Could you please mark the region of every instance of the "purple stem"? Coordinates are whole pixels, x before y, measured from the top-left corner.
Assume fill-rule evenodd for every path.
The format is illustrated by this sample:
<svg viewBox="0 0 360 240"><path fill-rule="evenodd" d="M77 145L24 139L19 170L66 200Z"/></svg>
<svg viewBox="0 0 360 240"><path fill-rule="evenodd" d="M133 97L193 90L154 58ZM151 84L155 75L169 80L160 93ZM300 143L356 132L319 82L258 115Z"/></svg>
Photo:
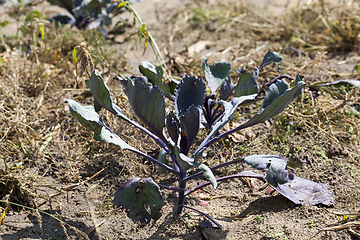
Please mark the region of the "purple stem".
<svg viewBox="0 0 360 240"><path fill-rule="evenodd" d="M181 213L184 205L185 199L185 194L186 182L182 180L186 177L187 172L185 171L181 171L178 176L179 187L181 190L179 192L178 200L177 209L176 213L179 214Z"/></svg>
<svg viewBox="0 0 360 240"><path fill-rule="evenodd" d="M220 164L216 166L210 168L210 170L216 170L216 169L224 167L230 165L242 162L244 162L244 159L242 158L228 162ZM188 181L200 176L205 172L201 171L199 172L194 174L183 179L183 181Z"/></svg>
<svg viewBox="0 0 360 240"><path fill-rule="evenodd" d="M185 207L197 212L203 215L209 219L211 221L217 225L217 228L221 228L223 227L207 214L197 209L187 205L183 205L183 207Z"/></svg>
<svg viewBox="0 0 360 240"><path fill-rule="evenodd" d="M177 187L172 187L165 185L158 184L159 187L163 189L166 189L176 191L181 191L185 190L185 189Z"/></svg>
<svg viewBox="0 0 360 240"><path fill-rule="evenodd" d="M259 174L257 175L250 175L252 174L247 175L235 174L236 175L231 175L218 178L217 181L218 182L234 178L245 177L262 178L263 180L264 176ZM206 186L211 184L210 181L208 181L193 188L188 190L185 192L185 196L186 196L197 190L202 188Z"/></svg>
<svg viewBox="0 0 360 240"><path fill-rule="evenodd" d="M262 123L260 122L255 122L249 125L247 123L250 119L248 120L239 126L223 133L218 135L218 136L212 138L211 140L207 139L206 139L203 141L195 152L194 155L196 155L200 153L208 147L215 143L216 142L235 132L239 131L245 128L250 127L259 123Z"/></svg>
<svg viewBox="0 0 360 240"><path fill-rule="evenodd" d="M141 156L163 168L168 171L173 173L178 176L180 175L180 172L159 161L144 153L136 149L128 149L128 150L133 152Z"/></svg>

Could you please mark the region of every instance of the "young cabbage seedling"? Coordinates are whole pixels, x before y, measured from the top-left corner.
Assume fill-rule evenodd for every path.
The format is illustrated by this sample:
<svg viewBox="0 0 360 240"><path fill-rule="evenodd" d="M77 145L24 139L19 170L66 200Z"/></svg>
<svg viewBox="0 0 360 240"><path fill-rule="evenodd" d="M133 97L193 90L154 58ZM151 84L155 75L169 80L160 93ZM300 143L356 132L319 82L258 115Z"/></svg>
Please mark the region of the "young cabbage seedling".
<svg viewBox="0 0 360 240"><path fill-rule="evenodd" d="M170 172L176 175L178 182L178 187L165 186L157 184L150 178L145 179L133 178L121 186L115 194L114 205L121 206L126 209L130 218L145 224L161 216L160 210L165 203L160 189L165 188L179 192L176 213L180 214L184 207L199 212L220 227L222 226L205 213L184 204L187 195L205 186L211 184L216 190L218 182L233 178L246 177L260 178L267 182L278 192L297 204L321 204L329 205L334 201L333 197L327 186L297 177L287 167L296 167L302 163L287 160L278 156L268 155L254 155L241 158L209 168L201 160L203 151L216 142L232 133L263 122L281 113L293 99L300 95L305 85L302 76L297 75L292 89L285 80L280 80L270 86L259 110L254 116L233 129L219 134L219 130L223 128L234 117L237 107L259 101L259 87L256 82L260 70L266 65L272 63L281 64L282 58L278 53L269 52L265 56L259 68L255 68L252 73L242 69L238 71L239 77L236 86L228 76L231 69L231 64L226 62L219 62L211 66L204 57L203 68L206 82L201 78L186 75L180 83L170 82L163 82L162 71L161 67L156 67L147 62L140 63L139 68L144 76L120 78L123 88L134 113L147 127L146 128L125 116L119 107L113 103L109 90L101 76L94 69L90 79L86 81L95 100L93 106L85 107L72 100L67 100L70 106L71 114L84 126L94 132L94 139L103 142L113 143L122 149L131 151L158 165L162 170ZM161 149L158 159L152 157L128 144L106 126L98 114L101 107L143 131L155 141ZM268 169L266 176L249 171L244 171L237 174L216 178L212 171L225 166L244 162L257 169ZM196 149L192 147L201 127L209 128L208 134ZM209 181L190 189L186 189L187 182L191 180L202 176ZM166 111L165 96L174 102L171 111ZM198 168L198 172L190 176L187 175L190 168ZM164 161L166 154L171 160L171 164ZM208 92L206 84L210 87Z"/></svg>

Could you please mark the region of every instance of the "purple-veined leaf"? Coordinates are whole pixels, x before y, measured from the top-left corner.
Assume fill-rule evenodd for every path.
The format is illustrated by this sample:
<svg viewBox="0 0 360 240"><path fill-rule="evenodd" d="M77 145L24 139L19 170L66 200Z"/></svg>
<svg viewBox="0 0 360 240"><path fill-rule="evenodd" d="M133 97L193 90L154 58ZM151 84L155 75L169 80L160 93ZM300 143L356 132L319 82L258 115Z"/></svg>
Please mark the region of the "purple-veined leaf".
<svg viewBox="0 0 360 240"><path fill-rule="evenodd" d="M259 68L259 70L263 67L273 62L278 64L278 71L281 71L280 66L281 63L283 59L281 55L275 52L268 52L264 57L262 62Z"/></svg>
<svg viewBox="0 0 360 240"><path fill-rule="evenodd" d="M174 107L178 118L183 115L184 115L187 110L192 106L198 107L203 105L206 90L206 86L202 79L199 79L193 76L186 75L178 85L175 91L174 103Z"/></svg>
<svg viewBox="0 0 360 240"><path fill-rule="evenodd" d="M69 104L71 115L72 113L73 117L79 121L81 125L94 132L95 133L100 133L104 125L100 117L96 112L93 106L88 107L84 107L75 101L70 99L64 101Z"/></svg>
<svg viewBox="0 0 360 240"><path fill-rule="evenodd" d="M162 131L165 126L165 106L164 97L159 88L150 84L145 84L135 79L126 78L121 80L124 90L129 100L131 106L134 112L139 119L148 126L153 133L160 138L163 139Z"/></svg>
<svg viewBox="0 0 360 240"><path fill-rule="evenodd" d="M244 69L239 69L241 70L237 71L239 75L239 79L237 84L235 87L235 94L234 92L235 97L239 97L253 94L258 93L259 87L257 83L256 82L257 77L255 74L255 76L246 70Z"/></svg>
<svg viewBox="0 0 360 240"><path fill-rule="evenodd" d="M156 67L150 63L146 61L142 61L144 62L140 62L138 66L140 72L141 72L154 86L157 78L157 74Z"/></svg>
<svg viewBox="0 0 360 240"><path fill-rule="evenodd" d="M225 100L230 96L233 91L235 87L229 75L229 78L224 81L219 90L219 96L221 100Z"/></svg>
<svg viewBox="0 0 360 240"><path fill-rule="evenodd" d="M296 77L294 87L290 89L288 84L284 80L280 81L282 83L273 84L272 90L268 92L260 109L255 115L254 117L246 121L237 127L219 135L211 139L214 134L212 134L217 124L217 130L224 126L223 121L218 122L213 128L213 129L206 139L204 140L195 152L196 158L198 158L201 152L209 146L219 140L227 136L232 133L236 132L243 129L265 121L277 115L283 111L294 98L301 94L302 90L305 86L305 82L302 81L303 77L298 74ZM225 109L227 104L225 102ZM223 118L225 118L226 114ZM221 101L218 102L222 103Z"/></svg>
<svg viewBox="0 0 360 240"><path fill-rule="evenodd" d="M310 180L305 179L295 176L293 180L283 184L278 184L278 186L273 188L281 194L296 204L303 204L308 205L323 204L328 206L335 202L334 198L331 191L329 189L325 184L317 183Z"/></svg>
<svg viewBox="0 0 360 240"><path fill-rule="evenodd" d="M274 84L270 85L268 92L265 97L262 104L261 109L265 109L276 99L281 95L287 91L290 87L288 83L284 80L280 80Z"/></svg>
<svg viewBox="0 0 360 240"><path fill-rule="evenodd" d="M114 200L113 204L118 207L122 206L126 210L128 217L135 221L140 221L140 223L145 224L149 223L151 219L158 219L161 215L160 210L165 204L164 199L161 193L159 186L150 178L145 179L137 178L133 178L124 184L116 191Z"/></svg>
<svg viewBox="0 0 360 240"><path fill-rule="evenodd" d="M186 134L187 140L187 145L184 152L183 152L186 156L190 149L190 148L194 141L200 129L201 119L201 110L200 106L196 107L193 104L185 113L185 114L180 117L180 121L183 127Z"/></svg>
<svg viewBox="0 0 360 240"><path fill-rule="evenodd" d="M166 140L163 135L159 136L161 137L153 135L156 134L151 132L150 131L134 121L130 120L126 115L124 115L119 107L113 103L110 92L108 88L101 75L97 74L96 70L93 70L90 80L86 80L86 84L87 84L97 104L94 104L97 112L100 108L100 106L104 108L115 115L123 119L129 123L135 126L143 131L156 141L161 147L166 147L164 143ZM145 85L147 85L147 78L143 77L138 78L134 78L139 82L141 82ZM117 77L117 79L122 81L124 80ZM134 81L136 80L131 80Z"/></svg>
<svg viewBox="0 0 360 240"><path fill-rule="evenodd" d="M170 137L175 144L176 142L177 144L180 133L179 126L180 128L180 123L176 116L173 112L170 112L167 117L166 124L167 130Z"/></svg>
<svg viewBox="0 0 360 240"><path fill-rule="evenodd" d="M208 82L211 93L212 94L214 94L217 89L218 89L228 76L231 70L231 63L228 63L223 61L219 62L214 65L209 65L206 58L204 56L204 60L202 66L206 81Z"/></svg>
<svg viewBox="0 0 360 240"><path fill-rule="evenodd" d="M247 100L252 100L258 95L256 94L252 94L254 95L243 96L238 98L234 98L229 102L228 102L221 100L217 103L219 104L223 104L225 108L225 110L222 117L219 121L214 124L211 131L203 141L198 149L198 150L211 139L212 135L213 136L223 127L230 121L233 119L236 108L243 102ZM200 157L201 154L198 154L201 152L195 154L198 156L196 158Z"/></svg>
<svg viewBox="0 0 360 240"><path fill-rule="evenodd" d="M301 178L294 175L293 171L287 169L287 165L289 164L288 160L274 155L252 155L244 158L245 162L255 168L262 170L268 167L268 171L264 179L278 192L292 201L296 204L300 204L313 205L321 203L325 205L329 205L334 202L334 198L326 185L314 182L313 181Z"/></svg>

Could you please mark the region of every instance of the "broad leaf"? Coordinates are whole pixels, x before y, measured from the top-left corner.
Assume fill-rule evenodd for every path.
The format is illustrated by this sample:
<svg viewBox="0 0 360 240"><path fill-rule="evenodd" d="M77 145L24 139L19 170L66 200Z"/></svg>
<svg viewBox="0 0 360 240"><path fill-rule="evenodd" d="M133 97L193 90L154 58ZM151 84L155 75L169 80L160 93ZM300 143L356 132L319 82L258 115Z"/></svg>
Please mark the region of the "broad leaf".
<svg viewBox="0 0 360 240"><path fill-rule="evenodd" d="M118 207L122 206L127 212L128 217L135 221L140 221L140 223L145 224L149 223L151 219L158 219L161 215L160 210L165 204L164 199L161 193L159 186L150 178L145 179L137 178L133 178L124 184L116 191L114 200L113 204Z"/></svg>
<svg viewBox="0 0 360 240"><path fill-rule="evenodd" d="M320 203L322 204L329 205L334 202L334 198L326 185L325 185L301 178L295 176L293 172L287 169L288 160L278 156L270 155L252 155L244 158L244 161L253 167L262 170L268 167L268 171L264 179L276 190L281 194L286 197L290 200L297 204L315 205Z"/></svg>
<svg viewBox="0 0 360 240"><path fill-rule="evenodd" d="M259 87L256 81L257 76L255 76L246 70L242 69L241 68L238 72L239 74L239 79L237 84L235 87L235 97L239 97L258 93Z"/></svg>
<svg viewBox="0 0 360 240"><path fill-rule="evenodd" d="M94 135L94 139L98 141L110 143L114 144L121 148L123 150L131 150L134 152L135 152L139 153L140 151L134 148L129 145L118 136L105 126L101 129L101 132L99 133L95 133Z"/></svg>
<svg viewBox="0 0 360 240"><path fill-rule="evenodd" d="M140 72L141 72L154 86L157 78L157 74L156 67L150 63L146 61L142 61L144 62L140 62L138 66Z"/></svg>
<svg viewBox="0 0 360 240"><path fill-rule="evenodd" d="M160 138L163 138L162 132L165 125L165 108L164 97L158 87L154 86L150 84L145 85L145 84L135 79L126 78L121 81L125 92L129 100L131 106L134 112L139 119L149 127L152 132Z"/></svg>
<svg viewBox="0 0 360 240"><path fill-rule="evenodd" d="M280 72L280 63L281 63L283 59L281 55L275 52L268 52L264 57L262 62L259 68L259 70L263 67L273 62L278 64L278 69Z"/></svg>
<svg viewBox="0 0 360 240"><path fill-rule="evenodd" d="M255 115L254 117L240 125L236 129L231 131L237 131L254 125L265 121L277 115L283 111L293 99L300 95L302 90L305 86L305 84L302 80L303 76L297 75L296 78L294 87L290 89L289 85L283 80L276 82L278 83L270 85L269 91L265 97L262 105L259 111Z"/></svg>
<svg viewBox="0 0 360 240"><path fill-rule="evenodd" d="M186 111L191 107L189 106L196 106L194 107L202 106L204 101L205 96L206 88L205 84L202 79L199 79L193 76L191 77L187 75L186 75L177 87L175 91L174 107L176 111L177 116L179 117L184 115Z"/></svg>
<svg viewBox="0 0 360 240"><path fill-rule="evenodd" d="M209 65L206 58L204 56L204 60L202 66L206 81L208 82L210 88L211 94L214 94L215 92L218 88L225 80L228 76L231 70L231 63L228 63L223 61L219 62L214 65Z"/></svg>
<svg viewBox="0 0 360 240"><path fill-rule="evenodd" d="M273 188L287 198L296 204L303 204L308 205L323 204L328 206L335 202L334 198L331 191L329 190L328 186L295 176L294 179L284 184L280 184L276 187Z"/></svg>
<svg viewBox="0 0 360 240"><path fill-rule="evenodd" d="M155 85L159 87L162 91L164 95L170 98L171 98L171 91L169 85L163 82L163 71L162 67L158 66L157 65L156 70L157 74L156 83Z"/></svg>
<svg viewBox="0 0 360 240"><path fill-rule="evenodd" d="M94 132L94 139L98 141L106 142L114 144L118 146L124 150L131 150L135 152L139 152L138 150L132 147L125 142L118 136L114 133L108 129L102 121L100 117L95 111L95 110L92 106L88 108L83 107L75 101L71 100L66 100L67 103L69 103L70 111L74 118L78 120L83 126L90 130Z"/></svg>
<svg viewBox="0 0 360 240"><path fill-rule="evenodd" d="M203 175L207 180L209 180L215 190L218 186L217 181L213 173L209 167L204 164L199 164L201 165L197 166L200 170L204 172Z"/></svg>
<svg viewBox="0 0 360 240"><path fill-rule="evenodd" d="M224 82L221 86L219 90L219 95L221 100L225 100L230 96L234 89L235 88L233 83L230 77L228 79L224 81Z"/></svg>
<svg viewBox="0 0 360 240"><path fill-rule="evenodd" d="M74 118L78 120L83 126L92 131L95 133L100 133L104 125L100 117L95 111L95 110L92 106L88 107L87 108L82 106L74 100L69 99L65 101L65 102L69 104L71 114L72 114Z"/></svg>
<svg viewBox="0 0 360 240"><path fill-rule="evenodd" d="M248 156L244 158L244 161L248 164L257 169L264 170L262 169L268 168L268 171L265 177L268 183L273 186L277 186L279 182L280 183L284 183L288 182L287 160L278 156L270 155L251 155L253 156Z"/></svg>
<svg viewBox="0 0 360 240"><path fill-rule="evenodd" d="M90 90L94 98L98 105L96 110L98 110L99 106L99 105L104 108L106 109L115 115L120 117L130 122L131 121L128 117L124 115L118 106L114 104L113 103L109 89L105 83L102 77L98 74L96 70L95 69L92 73L90 80L86 80L86 83Z"/></svg>
<svg viewBox="0 0 360 240"><path fill-rule="evenodd" d="M186 156L190 149L190 148L196 137L200 129L201 117L201 108L199 107L191 106L185 113L184 115L180 117L180 121L185 131L187 139L187 145L184 153Z"/></svg>
<svg viewBox="0 0 360 240"><path fill-rule="evenodd" d="M231 118L231 115L227 114L223 117L224 121L221 121L214 125L213 129L206 139L202 142L198 149L197 149L195 153L197 159L201 152L209 146L219 140L232 133L239 131L243 129L265 121L277 115L283 111L293 99L300 95L302 90L305 86L305 84L302 80L303 76L297 75L295 80L295 84L293 88L289 89L289 86L284 80L280 81L282 83L273 84L272 90L268 92L260 109L255 115L254 117L246 121L237 127L219 135L210 140L210 138L214 135L215 131L217 132L224 124L227 120L224 118ZM223 102L218 101L226 106L227 104ZM231 107L229 104L229 109Z"/></svg>
<svg viewBox="0 0 360 240"><path fill-rule="evenodd" d="M281 81L278 81L274 84L270 85L268 92L265 97L262 104L261 109L265 109L266 108L281 95L287 91L290 87L288 83L284 80L279 80Z"/></svg>

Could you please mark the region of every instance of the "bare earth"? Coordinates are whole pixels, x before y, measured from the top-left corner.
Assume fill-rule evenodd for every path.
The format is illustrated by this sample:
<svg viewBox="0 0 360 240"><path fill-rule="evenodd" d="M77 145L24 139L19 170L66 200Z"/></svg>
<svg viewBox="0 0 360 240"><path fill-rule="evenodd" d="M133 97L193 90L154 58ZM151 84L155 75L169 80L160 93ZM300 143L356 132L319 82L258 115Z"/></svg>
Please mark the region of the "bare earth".
<svg viewBox="0 0 360 240"><path fill-rule="evenodd" d="M327 184L334 195L336 203L329 207L320 205L312 206L296 205L277 193L267 195L268 186L263 186L263 181L253 179L254 189L249 189L249 182L241 178L221 183L216 191L210 187L203 188L203 192L196 192L189 197L186 204L193 206L207 213L222 225L221 229L210 228L202 229L204 237L197 226L206 219L201 215L186 209L180 218L167 225L176 204L176 197L172 191L164 190L166 204L162 210L162 218L145 226L129 219L123 210L112 208L112 197L117 188L127 180L133 177L152 177L155 182L176 186L176 179L166 174L159 174L157 168L143 159L109 145L99 143L91 139L91 135L74 121L62 101L79 93L62 92L57 99L59 106L55 111L62 119L62 123L49 111L39 110L37 114L45 113L49 116L44 124L52 125L55 134L46 151L54 153L45 160L33 160L33 166L22 170L21 177L28 178L32 176L36 178L28 188L36 190L36 194L45 198L37 198L32 202L38 209L51 214L84 232L99 224L88 236L93 239L240 239L356 239L347 229L336 231L322 231L323 228L342 224L343 217L330 212L357 212L359 208L359 186L358 171L348 166L359 167L360 153L357 145L347 146L328 137L318 142L311 138L296 136L290 139L285 150L276 140L277 133L276 126L268 122L260 124L241 136L235 135L233 139L238 138L238 145L248 146L245 154L278 154L286 156L291 154L308 161L302 168L295 171L298 176ZM233 62L233 69L246 66L250 69L255 66L254 61L258 61L269 50L277 50L281 44L275 42L258 40L257 45L241 35L241 27L235 32L225 27L224 31L216 31L222 26L209 24L215 30L195 36L190 33L178 34L183 30L180 22L177 29L171 27L170 21L178 11L195 6L197 2L174 0L144 0L144 2L134 2L133 5L153 35L166 57L172 57L178 62L190 66L193 61L202 62L202 56L207 56L211 62L224 60ZM0 230L0 238L5 240L32 239L81 239L74 229L65 226L66 232L57 220L44 214L37 215L32 211L20 208L8 211ZM350 73L358 61L358 52L354 51L345 56L338 54L326 58L322 61L308 60L306 68L297 67L298 72L304 75L307 83L335 80L338 74ZM120 58L125 58L127 63L122 74L139 75L137 68L138 62L146 60L157 64L153 53L150 48L143 55L143 48L138 45L137 39L126 41L127 34L123 34L110 41ZM249 1L246 6L253 6L254 13L265 16L264 11L269 15L286 17L294 7L309 1L260 1ZM116 122L114 126L125 136L148 152L155 154L158 150L154 144L135 130ZM239 154L239 149L230 150L224 142L222 146L216 145L207 151L210 157L207 161L208 165L228 161ZM240 165L227 168L215 173L220 176L252 168ZM39 10L47 9L49 15L60 10L44 3L38 6ZM284 62L298 61L295 55L284 54ZM323 156L311 147L318 144L326 156L327 161L322 161ZM13 22L1 31L10 34L17 22ZM243 6L234 0L225 0L225 4ZM82 144L73 141L72 136L82 136ZM181 69L180 73L191 73L192 67ZM189 188L205 180L199 179L189 184ZM91 104L91 97L85 96L82 102ZM130 13L125 13L120 17L132 19ZM120 87L114 83L109 83L114 91ZM344 1L331 1L335 4L348 4ZM82 181L97 174L94 178L84 183ZM60 192L57 189L75 185ZM249 112L249 109L240 109L240 113ZM215 4L215 1L209 0L208 5ZM199 205L203 200L209 205ZM60 134L70 137L61 139ZM246 120L244 116L237 121ZM330 68L333 75L327 73ZM4 167L1 160L0 168ZM293 75L293 72L284 73Z"/></svg>

